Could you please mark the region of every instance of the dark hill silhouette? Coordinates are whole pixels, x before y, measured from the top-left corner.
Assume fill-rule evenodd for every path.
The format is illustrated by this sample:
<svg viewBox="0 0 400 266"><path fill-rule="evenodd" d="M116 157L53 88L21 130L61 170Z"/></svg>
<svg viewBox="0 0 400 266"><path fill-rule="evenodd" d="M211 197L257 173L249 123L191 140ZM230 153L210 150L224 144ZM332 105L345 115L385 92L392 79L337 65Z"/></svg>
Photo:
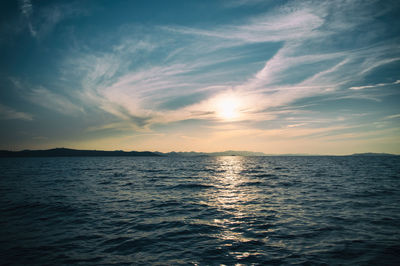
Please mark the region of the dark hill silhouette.
<svg viewBox="0 0 400 266"><path fill-rule="evenodd" d="M54 148L56 149L42 150L33 150L11 151L6 151L4 150L0 151L0 157L80 157L78 156L87 157L114 156L161 156L155 153L146 151L142 152L134 151L127 152L119 150L115 151L90 150L79 150L63 148Z"/></svg>
<svg viewBox="0 0 400 266"><path fill-rule="evenodd" d="M120 150L111 151L95 150L80 150L64 148L54 148L56 149L40 150L30 150L14 151L0 150L0 158L3 157L120 157L125 156L129 157L136 156L155 156L178 157L182 156L186 157L203 156L319 156L321 155L298 154L265 154L260 152L238 151L230 151L206 153L202 152L167 152L169 153L142 151L144 152L134 151L127 152ZM358 153L346 156L399 156L399 155L383 153Z"/></svg>
<svg viewBox="0 0 400 266"><path fill-rule="evenodd" d="M396 156L396 154L380 153L374 153L371 152L367 153L357 153L350 155L353 156Z"/></svg>

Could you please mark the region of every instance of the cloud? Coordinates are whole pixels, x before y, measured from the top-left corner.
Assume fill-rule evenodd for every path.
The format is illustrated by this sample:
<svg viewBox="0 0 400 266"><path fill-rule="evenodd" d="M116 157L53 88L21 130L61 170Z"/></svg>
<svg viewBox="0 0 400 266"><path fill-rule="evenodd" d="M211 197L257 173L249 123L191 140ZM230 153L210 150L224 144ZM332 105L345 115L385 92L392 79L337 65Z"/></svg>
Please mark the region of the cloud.
<svg viewBox="0 0 400 266"><path fill-rule="evenodd" d="M393 115L387 116L383 119L395 119L400 118L400 114L397 114Z"/></svg>
<svg viewBox="0 0 400 266"><path fill-rule="evenodd" d="M24 16L28 17L32 14L33 10L33 8L32 4L30 0L23 0L21 1L20 2L20 7L21 11Z"/></svg>
<svg viewBox="0 0 400 266"><path fill-rule="evenodd" d="M355 87L351 87L348 89L353 90L361 90L371 88L382 87L392 85L400 84L400 80L397 80L397 81L390 83L380 83L372 85L359 86Z"/></svg>
<svg viewBox="0 0 400 266"><path fill-rule="evenodd" d="M39 87L34 89L27 93L26 98L32 102L36 104L51 110L64 114L69 115L73 115L75 116L84 113L84 109L76 104L75 104L70 100L64 96L51 91L43 87Z"/></svg>
<svg viewBox="0 0 400 266"><path fill-rule="evenodd" d="M0 119L7 120L16 119L21 120L32 121L33 119L33 115L24 112L20 112L13 109L4 105L0 104Z"/></svg>
<svg viewBox="0 0 400 266"><path fill-rule="evenodd" d="M258 99L265 99L265 108L286 104L302 98L336 91L349 82L361 81L367 73L366 69L371 70L379 66L391 63L394 59L390 58L393 53L393 45L381 44L354 49L355 48L334 50L326 52L323 45L328 44L334 40L334 38L357 28L373 19L373 10L362 10L359 20L349 19L347 15L341 15L341 13L350 13L346 9L355 9L352 4L344 3L335 9L334 5L313 3L309 5L301 4L297 5L293 4L250 20L247 24L236 26L225 26L212 30L194 29L179 27L167 28L185 34L203 36L207 38L214 38L238 40L244 43L283 41L284 45L275 56L266 62L264 67L247 81L234 87L236 90L259 91ZM311 51L307 46L316 47Z"/></svg>
<svg viewBox="0 0 400 266"><path fill-rule="evenodd" d="M388 9L383 9L377 14L374 9L374 2L346 2L295 1L277 7L263 14L239 20L237 24L233 24L207 28L196 28L173 25L135 29L130 32L123 32L123 37L116 35L116 43L111 47L105 48L103 53L78 54L75 62L66 64L67 69L75 69L80 76L83 89L80 93L82 99L119 119L135 124L139 128L149 129L151 125L158 123L169 123L191 119L207 120L215 123L222 122L217 116L216 103L223 95L234 94L242 100L242 120L267 121L281 115L273 112L274 108L288 106L301 99L322 95L327 99L361 98L379 100L378 95L360 94L354 95L352 91L370 86L355 86L365 81L365 77L380 67L396 62L399 57L394 39L387 42L377 42L375 38L382 29L379 25L365 29L365 25L373 24L375 16L384 14ZM278 43L276 50L271 49L271 43ZM247 1L237 1L239 6Z"/></svg>
<svg viewBox="0 0 400 266"><path fill-rule="evenodd" d="M21 0L19 1L21 13L23 17L27 20L27 25L30 32L33 37L36 37L37 33L32 24L31 17L31 16L33 12L33 6L30 0Z"/></svg>
<svg viewBox="0 0 400 266"><path fill-rule="evenodd" d="M87 15L88 11L82 8L75 3L51 3L39 6L34 7L31 0L19 0L19 6L24 23L23 27L27 27L31 36L39 40L53 31L57 24L64 20L77 16ZM21 27L19 24L17 28Z"/></svg>
<svg viewBox="0 0 400 266"><path fill-rule="evenodd" d="M303 9L297 8L293 10L278 9L261 16L252 19L246 24L235 26L228 25L212 30L197 29L193 28L176 26L172 27L162 27L163 29L183 34L197 35L209 38L216 38L228 40L239 41L243 43L272 42L287 41L296 41L313 36L317 36L318 33L317 28L323 24L323 20L318 16L312 13L311 9Z"/></svg>
<svg viewBox="0 0 400 266"><path fill-rule="evenodd" d="M256 5L258 4L267 2L266 0L230 0L232 1L227 1L223 3L225 7L232 8L240 7L245 6L252 5ZM269 2L271 1L267 1Z"/></svg>

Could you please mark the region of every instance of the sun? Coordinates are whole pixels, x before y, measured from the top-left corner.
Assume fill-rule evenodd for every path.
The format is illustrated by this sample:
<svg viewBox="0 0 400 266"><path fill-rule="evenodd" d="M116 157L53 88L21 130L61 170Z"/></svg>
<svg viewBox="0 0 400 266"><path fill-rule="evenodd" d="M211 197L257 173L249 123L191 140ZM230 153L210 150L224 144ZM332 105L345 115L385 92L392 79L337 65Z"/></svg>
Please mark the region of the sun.
<svg viewBox="0 0 400 266"><path fill-rule="evenodd" d="M239 103L240 103L238 98L232 96L228 96L222 98L218 100L217 105L217 113L219 117L225 120L233 120L239 117Z"/></svg>

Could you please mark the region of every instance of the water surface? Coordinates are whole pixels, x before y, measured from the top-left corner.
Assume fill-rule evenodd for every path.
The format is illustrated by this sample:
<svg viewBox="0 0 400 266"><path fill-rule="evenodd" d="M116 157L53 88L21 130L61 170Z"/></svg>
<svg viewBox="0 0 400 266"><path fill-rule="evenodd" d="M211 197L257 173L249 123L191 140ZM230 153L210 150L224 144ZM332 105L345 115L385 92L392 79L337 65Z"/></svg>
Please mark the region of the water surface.
<svg viewBox="0 0 400 266"><path fill-rule="evenodd" d="M113 264L198 264L203 265L264 264L380 264L399 265L400 243L400 157L228 157L196 157L184 158L131 157L19 158L0 158L0 264L26 264L49 265L76 264L92 265Z"/></svg>

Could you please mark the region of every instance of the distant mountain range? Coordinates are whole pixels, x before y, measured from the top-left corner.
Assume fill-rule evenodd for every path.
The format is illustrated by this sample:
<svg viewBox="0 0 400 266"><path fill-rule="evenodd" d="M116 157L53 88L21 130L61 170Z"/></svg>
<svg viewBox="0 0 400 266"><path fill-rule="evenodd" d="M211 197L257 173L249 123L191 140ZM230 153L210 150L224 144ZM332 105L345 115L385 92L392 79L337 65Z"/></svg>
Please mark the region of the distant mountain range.
<svg viewBox="0 0 400 266"><path fill-rule="evenodd" d="M266 154L258 152L240 151L230 151L209 153L195 152L171 152L167 153L157 152L152 152L146 151L142 152L134 151L127 152L119 150L115 151L91 150L80 150L64 148L54 148L56 149L40 150L30 150L14 151L0 150L0 157L81 157L89 157L112 156L165 156L169 157L180 156L190 157L199 156L266 156Z"/></svg>
<svg viewBox="0 0 400 266"><path fill-rule="evenodd" d="M177 157L188 157L211 156L317 156L319 155L296 154L266 154L261 152L241 151L236 151L228 150L230 151L207 153L190 151L192 152L170 152L166 153L145 151L141 152L135 151L126 152L121 150L112 151L94 150L80 150L64 148L54 148L56 149L40 150L32 150L12 151L0 150L0 157L103 157L108 157L129 156L127 157L136 156L154 156ZM358 153L347 156L398 156L398 155L383 153Z"/></svg>
<svg viewBox="0 0 400 266"><path fill-rule="evenodd" d="M42 150L33 150L11 151L3 151L5 150L0 151L0 157L80 157L78 156L87 157L114 156L161 156L155 153L146 151L142 152L133 151L129 152L121 151L120 150L116 151L80 150L71 149L63 148L54 148L56 149Z"/></svg>
<svg viewBox="0 0 400 266"><path fill-rule="evenodd" d="M241 151L236 151L228 150L230 151L218 152L208 153L190 151L192 152L168 152L170 153L154 152L162 156L183 156L187 157L200 156L289 156L337 156L335 155L329 155L307 154L266 154L261 152ZM338 155L341 156L399 156L399 155L384 153L355 153L357 154L345 155Z"/></svg>
<svg viewBox="0 0 400 266"><path fill-rule="evenodd" d="M399 156L399 155L384 153L356 153L354 154L350 155L352 156Z"/></svg>

